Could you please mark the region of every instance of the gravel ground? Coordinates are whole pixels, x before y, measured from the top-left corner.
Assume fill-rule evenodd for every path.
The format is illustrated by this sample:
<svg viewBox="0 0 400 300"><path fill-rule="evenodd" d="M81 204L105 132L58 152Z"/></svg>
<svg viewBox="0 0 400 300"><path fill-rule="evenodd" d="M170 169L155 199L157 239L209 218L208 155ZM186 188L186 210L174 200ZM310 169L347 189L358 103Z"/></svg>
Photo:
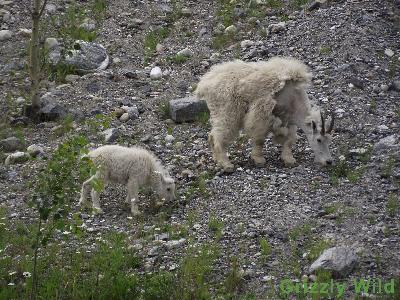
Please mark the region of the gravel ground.
<svg viewBox="0 0 400 300"><path fill-rule="evenodd" d="M221 253L215 265L216 282L227 275L232 257L238 257L244 272L243 291L252 291L261 297L269 290L269 275L275 285L284 277L294 278L290 265L293 260L299 263L301 274L307 274L310 263L306 255L294 256L290 241L293 229L306 225L311 226L307 238L314 240L328 239L331 245L352 247L359 255L359 264L347 279L371 276L390 278L400 275L400 235L399 208L393 216L386 205L391 196L399 204L400 172L400 106L400 1L328 1L316 10L290 8L268 9L265 17L241 16L239 7L234 23L237 28L232 42L217 50L211 46L220 18L218 1L184 1L184 16L171 20L167 11L176 9L171 1L110 1L96 41L105 46L112 60L107 70L83 76L68 85L59 85L48 81L43 91L50 91L64 106L74 108L82 118L90 118L94 112L108 115L123 103L136 104L142 112L138 119L122 122L114 117L110 126L120 130L119 144L143 146L155 152L176 178L181 201L166 215L146 208L143 220L132 220L128 210L122 205L125 194L123 187L110 187L101 197L104 215L82 215L89 232L88 246L97 237L112 229L127 232L145 260L146 271L173 270L179 262L187 241L171 246L172 237L162 236L164 243L157 240L166 223L175 226L189 224L189 233L196 244L216 239L209 228L210 218L223 221L222 233L218 243ZM249 159L250 143L242 137L230 148L230 155L238 169L231 175L221 174L214 163L207 141L209 125L200 123L176 124L164 118L159 108L165 101L189 95L200 78L213 64L238 58L249 61L264 60L276 55L293 56L309 65L314 75L313 84L309 90L310 98L327 111L335 112L337 117L332 149L337 165L342 155L351 170L360 170L360 178L341 177L333 183L332 171L314 166L312 154L301 132L294 153L297 163L293 168L285 168L279 157L279 149L268 139L265 146L266 168L256 168ZM1 29L12 31L11 39L0 41L0 59L2 116L19 115L23 104L14 103L29 88L29 80L24 69L27 39L18 30L30 27L28 10L30 1L0 1L0 7L10 12L11 19L1 23ZM8 166L0 164L0 204L8 207L10 220L32 220L34 213L25 205L30 193L25 185L45 162L39 159ZM59 123L45 122L24 127L22 133L27 145L39 144L49 156L65 138L55 136L51 130ZM144 41L150 31L161 26L171 28L168 37L161 41L163 51L153 55L145 65ZM183 64L171 63L169 58L188 47L194 54ZM93 146L102 144L100 134L89 134L83 123L76 120L75 130L87 134ZM265 261L261 258L260 238L266 238L272 246L272 255ZM282 19L286 22L282 31L266 34L266 28ZM158 64L165 75L159 80L150 80L150 69ZM194 192L190 187L206 176L205 186ZM296 243L299 250L308 253L301 237ZM165 137L172 132L175 141L166 144ZM60 8L54 14L63 14L63 3L53 2ZM368 157L358 155L354 149L365 149ZM392 136L392 143L378 142L388 136ZM125 77L127 70L135 73L134 78ZM152 238L143 239L143 231Z"/></svg>

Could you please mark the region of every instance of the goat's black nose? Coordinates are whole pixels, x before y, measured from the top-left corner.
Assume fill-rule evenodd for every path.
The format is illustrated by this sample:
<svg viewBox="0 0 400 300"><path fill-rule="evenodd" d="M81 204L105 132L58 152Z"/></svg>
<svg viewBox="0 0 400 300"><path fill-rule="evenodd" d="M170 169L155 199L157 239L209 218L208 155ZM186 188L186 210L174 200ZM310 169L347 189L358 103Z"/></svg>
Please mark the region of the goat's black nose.
<svg viewBox="0 0 400 300"><path fill-rule="evenodd" d="M332 165L333 161L332 163L332 160L327 160L326 163L328 165Z"/></svg>

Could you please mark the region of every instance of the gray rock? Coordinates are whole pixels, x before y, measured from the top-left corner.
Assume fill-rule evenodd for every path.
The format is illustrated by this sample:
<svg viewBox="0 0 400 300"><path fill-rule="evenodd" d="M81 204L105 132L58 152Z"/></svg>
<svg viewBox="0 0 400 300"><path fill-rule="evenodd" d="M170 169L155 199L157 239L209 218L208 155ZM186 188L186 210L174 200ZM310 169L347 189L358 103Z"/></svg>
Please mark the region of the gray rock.
<svg viewBox="0 0 400 300"><path fill-rule="evenodd" d="M11 38L12 36L12 32L9 30L0 30L0 41L5 41Z"/></svg>
<svg viewBox="0 0 400 300"><path fill-rule="evenodd" d="M111 128L102 132L102 134L106 143L111 143L116 141L119 136L119 130L116 128Z"/></svg>
<svg viewBox="0 0 400 300"><path fill-rule="evenodd" d="M82 28L88 31L93 31L97 28L96 27L95 21L89 19L85 19L83 23L80 26L80 28Z"/></svg>
<svg viewBox="0 0 400 300"><path fill-rule="evenodd" d="M172 240L167 242L165 245L167 249L171 249L176 248L182 245L186 242L186 239L184 238L182 238L178 240Z"/></svg>
<svg viewBox="0 0 400 300"><path fill-rule="evenodd" d="M162 76L162 72L160 67L154 67L150 72L150 78L154 80L160 79Z"/></svg>
<svg viewBox="0 0 400 300"><path fill-rule="evenodd" d="M80 41L76 41L73 46L73 49L67 49L65 57L62 57L63 50L61 45L53 45L49 52L49 60L51 64L55 65L61 62L74 67L77 72L84 73L93 72L102 70L106 69L109 63L109 57L107 53L105 48L100 44L91 42Z"/></svg>
<svg viewBox="0 0 400 300"><path fill-rule="evenodd" d="M80 77L79 75L69 74L67 76L66 74L65 80L67 83L71 83L77 81Z"/></svg>
<svg viewBox="0 0 400 300"><path fill-rule="evenodd" d="M18 97L15 102L16 102L17 105L24 104L26 102L25 98L22 97Z"/></svg>
<svg viewBox="0 0 400 300"><path fill-rule="evenodd" d="M334 247L328 249L324 251L321 255L310 267L309 272L312 273L316 272L318 270L324 270L332 272L332 276L335 278L341 278L345 277L350 274L353 269L356 265L358 261L358 257L353 249L346 247Z"/></svg>
<svg viewBox="0 0 400 300"><path fill-rule="evenodd" d="M2 151L9 152L13 152L17 150L23 150L25 146L23 141L15 137L10 137L0 141L0 148L4 150Z"/></svg>
<svg viewBox="0 0 400 300"><path fill-rule="evenodd" d="M68 110L63 106L51 98L54 96L50 93L47 93L41 98L42 102L42 106L38 112L38 118L42 121L53 121L65 118L68 114Z"/></svg>
<svg viewBox="0 0 400 300"><path fill-rule="evenodd" d="M122 108L127 114L128 112L129 119L137 119L139 116L139 111L137 106L136 105L128 106L124 105Z"/></svg>
<svg viewBox="0 0 400 300"><path fill-rule="evenodd" d="M394 55L394 51L390 49L385 49L384 53L389 57L395 56Z"/></svg>
<svg viewBox="0 0 400 300"><path fill-rule="evenodd" d="M374 145L374 149L377 151L388 149L389 149L396 146L398 141L395 135L390 135L380 140Z"/></svg>
<svg viewBox="0 0 400 300"><path fill-rule="evenodd" d="M125 122L129 120L129 114L127 113L123 113L121 117L120 118L119 117L120 121Z"/></svg>
<svg viewBox="0 0 400 300"><path fill-rule="evenodd" d="M38 145L34 144L30 145L27 149L28 154L33 157L35 157L39 155L44 153L44 151L42 147Z"/></svg>
<svg viewBox="0 0 400 300"><path fill-rule="evenodd" d="M30 157L28 153L22 152L16 152L11 154L6 158L5 163L5 165L8 165L13 164L26 162Z"/></svg>
<svg viewBox="0 0 400 300"><path fill-rule="evenodd" d="M57 39L55 38L47 38L45 41L45 47L49 50L55 49L60 45Z"/></svg>
<svg viewBox="0 0 400 300"><path fill-rule="evenodd" d="M166 143L170 143L174 141L176 139L171 135L166 135L165 139Z"/></svg>
<svg viewBox="0 0 400 300"><path fill-rule="evenodd" d="M173 121L179 123L184 122L193 121L197 120L198 116L202 113L208 112L207 104L204 100L200 100L195 97L188 97L184 98L176 99L169 101L171 117Z"/></svg>
<svg viewBox="0 0 400 300"><path fill-rule="evenodd" d="M55 4L50 3L46 5L45 10L50 14L55 14L57 12L57 8Z"/></svg>
<svg viewBox="0 0 400 300"><path fill-rule="evenodd" d="M188 48L186 48L181 50L176 54L187 57L192 57L193 55L193 51L192 51Z"/></svg>
<svg viewBox="0 0 400 300"><path fill-rule="evenodd" d="M270 24L268 27L268 31L271 33L278 33L285 30L286 28L286 23L284 22L280 22L278 23Z"/></svg>
<svg viewBox="0 0 400 300"><path fill-rule="evenodd" d="M237 29L235 25L231 25L227 27L226 27L224 31L226 34L230 34L231 35L236 33L237 31Z"/></svg>

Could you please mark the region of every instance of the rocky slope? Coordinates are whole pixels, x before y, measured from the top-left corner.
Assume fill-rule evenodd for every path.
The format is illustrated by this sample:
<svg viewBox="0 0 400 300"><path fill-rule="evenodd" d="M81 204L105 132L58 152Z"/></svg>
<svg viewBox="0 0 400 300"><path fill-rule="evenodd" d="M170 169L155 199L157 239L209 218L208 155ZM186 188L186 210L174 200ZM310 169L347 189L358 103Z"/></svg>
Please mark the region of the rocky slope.
<svg viewBox="0 0 400 300"><path fill-rule="evenodd" d="M119 136L114 142L125 145L140 145L152 150L169 166L178 183L180 200L167 215L147 211L143 220L133 220L122 204L125 193L122 188L108 188L102 197L104 215L82 215L91 238L88 243L112 228L126 232L132 237L132 243L144 257L146 271L175 270L189 240L183 233L175 243L170 231L164 232L165 224L188 227L188 233L197 244L215 240L215 231L209 221L217 220L221 231L218 243L222 253L214 266L215 282L226 276L232 257L237 257L244 274L243 291L253 291L260 297L269 293L271 284L277 286L282 278L296 278L307 274L312 261L307 257L313 245L348 246L358 255L358 264L346 280L359 277L377 276L389 279L400 275L400 224L399 220L400 156L400 34L399 1L322 1L298 7L291 2L278 7L260 4L227 5L225 1L122 1L109 1L104 19L98 25L96 42L105 46L111 62L105 71L68 78L68 85L47 81L42 92L75 112L74 130L87 135L94 146L104 143L102 134L88 131L83 121L97 114L109 115L123 105L136 106L139 114L122 121L112 115L110 127L118 130ZM279 159L279 149L267 140L265 153L267 168L255 168L249 158L250 146L246 138L240 138L229 151L238 169L231 175L221 174L213 163L207 140L209 125L202 122L176 124L164 116L166 101L186 96L192 92L199 78L213 64L237 58L249 61L264 60L276 55L293 56L308 64L315 76L309 91L310 98L327 111L335 112L337 117L332 149L337 163L331 170L317 168L312 161L312 154L301 133L294 152L297 162L294 168L285 168ZM2 19L0 37L0 60L2 113L6 122L20 115L29 84L28 76L25 70L27 37L22 28L30 28L28 1L4 1L0 2ZM9 219L30 221L34 213L25 205L30 193L25 184L45 162L40 159L17 164L1 165L0 204L9 207ZM40 145L47 156L65 139L54 134L55 121L37 124L29 123L19 131L26 145ZM65 3L51 1L46 14L58 15L65 12ZM272 249L271 255L264 259L259 239L267 239ZM163 73L161 78L151 80L149 71L158 65ZM15 136L17 131L5 130L2 138ZM3 151L7 153L25 148L18 146ZM181 56L176 53L187 48Z"/></svg>

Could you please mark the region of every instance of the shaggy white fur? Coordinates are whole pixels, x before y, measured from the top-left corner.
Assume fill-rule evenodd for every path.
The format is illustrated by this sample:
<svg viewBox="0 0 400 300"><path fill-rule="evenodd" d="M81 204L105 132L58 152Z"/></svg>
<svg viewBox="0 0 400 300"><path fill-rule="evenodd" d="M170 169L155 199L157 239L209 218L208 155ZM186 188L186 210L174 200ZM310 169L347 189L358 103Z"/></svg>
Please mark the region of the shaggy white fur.
<svg viewBox="0 0 400 300"><path fill-rule="evenodd" d="M131 211L133 215L139 215L138 202L138 192L140 187L150 187L158 194L160 198L170 201L175 199L175 186L174 181L155 156L147 150L136 147L129 148L116 145L106 145L98 148L88 153L88 156L98 168L96 173L90 178L83 183L81 193L79 204L85 203L90 189L93 206L97 211L101 211L99 200L99 192L92 188L90 183L94 180L100 180L105 186L110 183L126 184L127 192L126 202L131 204Z"/></svg>
<svg viewBox="0 0 400 300"><path fill-rule="evenodd" d="M305 90L311 79L311 74L305 64L292 58L285 58L275 57L266 62L251 62L247 63L239 60L220 64L212 67L210 71L202 77L195 92L197 97L206 100L210 113L212 128L209 139L214 158L227 172L231 172L234 168L227 155L227 147L238 134L240 129L244 129L246 133L252 140L252 150L251 157L257 165L265 165L265 159L262 154L262 149L267 133L275 128L282 128L276 134L283 146L282 151L282 158L289 166L295 162L291 150L291 146L296 140L297 125L310 134L309 142L317 138L317 133L311 126L321 127L321 118L314 115ZM321 162L330 160L329 147L327 154L325 146L323 156L319 146L314 147L315 143L311 142L311 146ZM282 125L277 125L278 119Z"/></svg>

